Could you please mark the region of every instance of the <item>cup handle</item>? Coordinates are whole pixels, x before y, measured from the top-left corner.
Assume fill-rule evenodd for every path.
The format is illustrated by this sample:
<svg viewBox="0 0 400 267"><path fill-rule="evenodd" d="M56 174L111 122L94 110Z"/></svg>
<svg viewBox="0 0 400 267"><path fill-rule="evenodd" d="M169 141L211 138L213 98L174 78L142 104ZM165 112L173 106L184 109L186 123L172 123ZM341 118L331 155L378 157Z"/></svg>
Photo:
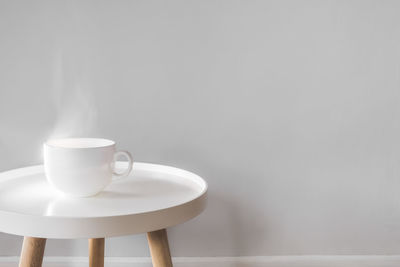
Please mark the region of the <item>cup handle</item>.
<svg viewBox="0 0 400 267"><path fill-rule="evenodd" d="M132 169L133 161L131 154L127 151L122 150L114 153L114 163L119 155L125 156L128 160L128 167L125 171L121 173L117 173L115 170L115 164L114 167L113 174L115 177L116 178L121 178L126 176L130 173Z"/></svg>

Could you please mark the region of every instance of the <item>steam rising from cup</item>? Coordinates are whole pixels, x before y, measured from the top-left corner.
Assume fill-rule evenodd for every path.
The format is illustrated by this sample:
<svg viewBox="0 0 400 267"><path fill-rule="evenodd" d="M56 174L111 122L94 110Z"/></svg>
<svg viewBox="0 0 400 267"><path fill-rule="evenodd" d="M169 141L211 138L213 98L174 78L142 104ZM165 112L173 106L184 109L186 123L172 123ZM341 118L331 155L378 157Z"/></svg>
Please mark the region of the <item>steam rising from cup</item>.
<svg viewBox="0 0 400 267"><path fill-rule="evenodd" d="M56 120L52 131L48 139L64 138L69 137L86 137L92 135L97 118L97 112L92 92L86 77L84 69L81 62L77 64L76 56L72 55L66 56L61 50L56 55L54 67L53 94L56 111Z"/></svg>

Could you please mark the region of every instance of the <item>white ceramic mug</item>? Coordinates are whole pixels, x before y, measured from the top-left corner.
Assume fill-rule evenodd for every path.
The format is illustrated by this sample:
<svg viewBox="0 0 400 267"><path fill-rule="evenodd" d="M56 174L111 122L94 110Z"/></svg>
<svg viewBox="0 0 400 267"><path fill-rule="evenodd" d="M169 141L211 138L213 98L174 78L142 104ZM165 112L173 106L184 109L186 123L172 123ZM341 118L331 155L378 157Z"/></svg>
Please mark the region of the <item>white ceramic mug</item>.
<svg viewBox="0 0 400 267"><path fill-rule="evenodd" d="M47 141L44 145L44 166L47 179L56 189L68 195L79 197L85 197L92 196L98 193L111 183L113 176L120 177L126 176L131 172L133 161L129 152L125 151L116 151L115 142L111 140L95 138L66 138L64 139L54 139ZM114 163L118 155L124 155L129 161L127 169L121 173L116 173L114 169Z"/></svg>

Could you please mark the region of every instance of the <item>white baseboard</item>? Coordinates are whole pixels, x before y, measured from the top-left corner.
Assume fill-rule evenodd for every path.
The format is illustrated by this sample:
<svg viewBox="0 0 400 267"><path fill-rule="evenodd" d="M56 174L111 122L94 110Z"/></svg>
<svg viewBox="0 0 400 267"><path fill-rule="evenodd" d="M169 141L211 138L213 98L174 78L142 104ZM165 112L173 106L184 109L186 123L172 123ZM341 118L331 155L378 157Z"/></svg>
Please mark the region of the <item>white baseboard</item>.
<svg viewBox="0 0 400 267"><path fill-rule="evenodd" d="M400 255L393 255L383 256L379 255L353 256L339 256L333 255L331 256L267 256L245 257L177 257L173 258L174 266L177 267L400 267ZM151 267L151 258L125 257L106 257L105 262L105 267ZM85 257L45 257L43 267L88 267L88 259ZM0 267L14 267L18 266L19 257L0 257Z"/></svg>

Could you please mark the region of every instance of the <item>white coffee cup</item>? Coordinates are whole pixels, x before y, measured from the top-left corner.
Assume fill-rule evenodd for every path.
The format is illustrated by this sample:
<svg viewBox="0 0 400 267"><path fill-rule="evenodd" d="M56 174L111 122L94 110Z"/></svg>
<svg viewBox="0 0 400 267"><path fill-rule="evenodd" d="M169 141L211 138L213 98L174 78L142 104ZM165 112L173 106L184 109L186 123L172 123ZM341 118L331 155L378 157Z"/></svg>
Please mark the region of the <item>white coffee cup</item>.
<svg viewBox="0 0 400 267"><path fill-rule="evenodd" d="M44 145L44 166L47 179L54 187L65 194L77 197L86 197L95 195L104 189L113 180L113 176L118 177L126 176L131 172L133 161L129 152L125 151L116 151L115 142L107 139L93 138L66 138L62 139L54 139L47 141ZM128 167L123 173L116 173L114 169L115 161L119 155L125 156L128 160Z"/></svg>

